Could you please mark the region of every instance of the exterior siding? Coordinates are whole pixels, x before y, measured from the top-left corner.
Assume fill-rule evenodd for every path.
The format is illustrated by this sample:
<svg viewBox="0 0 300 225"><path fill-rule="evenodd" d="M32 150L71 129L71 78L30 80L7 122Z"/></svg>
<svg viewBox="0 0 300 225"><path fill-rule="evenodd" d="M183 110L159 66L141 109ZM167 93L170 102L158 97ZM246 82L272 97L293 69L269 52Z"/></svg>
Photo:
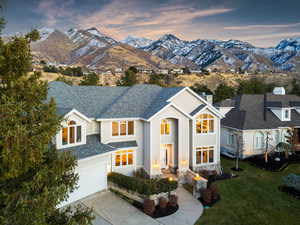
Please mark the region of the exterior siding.
<svg viewBox="0 0 300 225"><path fill-rule="evenodd" d="M201 101L192 94L185 90L173 99L172 102L173 103L181 109L185 111L185 112L189 114L199 106L200 105L205 103Z"/></svg>

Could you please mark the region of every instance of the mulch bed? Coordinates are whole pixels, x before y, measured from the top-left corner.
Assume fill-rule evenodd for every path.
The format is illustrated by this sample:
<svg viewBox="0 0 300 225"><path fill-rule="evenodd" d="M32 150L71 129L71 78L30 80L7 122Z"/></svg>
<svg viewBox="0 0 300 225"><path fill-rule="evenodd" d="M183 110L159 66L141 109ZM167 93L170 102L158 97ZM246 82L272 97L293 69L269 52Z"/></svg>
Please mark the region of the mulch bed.
<svg viewBox="0 0 300 225"><path fill-rule="evenodd" d="M253 156L246 159L250 164L255 166L258 168L274 172L279 172L285 169L289 164L296 163L300 163L300 155L299 153L292 155L289 156L289 159L286 159L284 155L284 153L276 153L268 156L268 161L266 164L264 156L262 155ZM280 161L276 161L275 158L280 158Z"/></svg>
<svg viewBox="0 0 300 225"><path fill-rule="evenodd" d="M279 186L279 190L286 193L291 196L295 198L300 200L300 192L297 190L295 188L282 185L283 186Z"/></svg>
<svg viewBox="0 0 300 225"><path fill-rule="evenodd" d="M165 208L164 209L159 207L159 205L158 205L154 208L156 208L153 216L151 217L154 218L158 218L168 216L176 212L179 208L178 204L176 207L169 206L169 205ZM138 209L142 211L143 213L143 204L142 204L139 202L135 201L131 204L134 206Z"/></svg>
<svg viewBox="0 0 300 225"><path fill-rule="evenodd" d="M221 200L221 198L219 195L218 198L209 203L208 203L205 201L204 200L202 197L199 197L198 199L202 204L204 207L211 207Z"/></svg>

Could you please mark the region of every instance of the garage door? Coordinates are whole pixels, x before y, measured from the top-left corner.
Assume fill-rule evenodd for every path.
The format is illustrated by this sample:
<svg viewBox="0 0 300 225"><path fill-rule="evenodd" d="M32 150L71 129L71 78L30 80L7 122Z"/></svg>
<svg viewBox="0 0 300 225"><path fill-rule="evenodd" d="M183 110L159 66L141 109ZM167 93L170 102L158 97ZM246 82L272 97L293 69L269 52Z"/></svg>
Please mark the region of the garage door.
<svg viewBox="0 0 300 225"><path fill-rule="evenodd" d="M65 205L71 203L88 196L92 194L100 191L106 188L107 186L107 177L106 164L103 162L99 162L95 163L95 162L91 165L86 165L77 167L76 171L79 175L79 177L78 184L79 188L69 195L69 200L61 205Z"/></svg>

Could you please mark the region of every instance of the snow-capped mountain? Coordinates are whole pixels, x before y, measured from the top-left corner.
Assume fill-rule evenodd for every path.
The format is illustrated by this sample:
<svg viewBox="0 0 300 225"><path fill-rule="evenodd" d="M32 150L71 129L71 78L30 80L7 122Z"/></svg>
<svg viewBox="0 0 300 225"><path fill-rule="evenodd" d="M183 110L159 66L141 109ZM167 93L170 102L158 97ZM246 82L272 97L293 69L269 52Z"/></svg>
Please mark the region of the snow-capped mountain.
<svg viewBox="0 0 300 225"><path fill-rule="evenodd" d="M133 47L138 48L144 48L152 44L153 41L149 39L145 38L140 38L132 36L128 36L127 38L122 41L122 43L127 44Z"/></svg>
<svg viewBox="0 0 300 225"><path fill-rule="evenodd" d="M213 68L222 71L236 70L269 72L270 71L290 71L295 70L300 66L300 62L298 56L300 56L300 38L282 40L277 47L271 48L258 48L246 42L238 40L230 40L226 41L214 40L200 40L188 41L182 40L171 34L166 34L157 40L145 45L136 45L138 38L136 38L134 43L129 41L125 43L141 49L161 58L165 59L173 63L194 68Z"/></svg>
<svg viewBox="0 0 300 225"><path fill-rule="evenodd" d="M32 49L35 56L39 58L55 64L78 65L93 69L106 68L115 68L139 65L149 68L157 69L161 67L166 68L171 68L175 66L169 62L158 57L153 57L151 54L144 51L119 42L101 32L95 28L91 28L83 30L73 28L63 32L46 28L40 30L42 37L42 39L32 44Z"/></svg>
<svg viewBox="0 0 300 225"><path fill-rule="evenodd" d="M55 31L54 29L50 28L44 28L46 27L42 28L38 29L38 30L40 34L40 40L38 41L41 41L46 40L49 36L50 35Z"/></svg>

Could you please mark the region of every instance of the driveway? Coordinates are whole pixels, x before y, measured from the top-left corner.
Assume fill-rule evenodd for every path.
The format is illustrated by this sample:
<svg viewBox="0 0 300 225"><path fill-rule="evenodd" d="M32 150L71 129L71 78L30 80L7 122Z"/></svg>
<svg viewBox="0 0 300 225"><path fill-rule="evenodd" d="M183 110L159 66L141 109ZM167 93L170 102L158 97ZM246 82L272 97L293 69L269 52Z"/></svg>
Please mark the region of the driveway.
<svg viewBox="0 0 300 225"><path fill-rule="evenodd" d="M120 197L109 191L97 193L87 198L80 200L80 204L93 208L94 210L95 219L93 225L161 225L194 225L197 220L203 213L203 208L200 202L194 198L191 194L181 187L179 187L176 191L179 200L179 208L177 212L169 216L161 218L154 219L144 214L144 213L137 209L126 201L120 198Z"/></svg>

